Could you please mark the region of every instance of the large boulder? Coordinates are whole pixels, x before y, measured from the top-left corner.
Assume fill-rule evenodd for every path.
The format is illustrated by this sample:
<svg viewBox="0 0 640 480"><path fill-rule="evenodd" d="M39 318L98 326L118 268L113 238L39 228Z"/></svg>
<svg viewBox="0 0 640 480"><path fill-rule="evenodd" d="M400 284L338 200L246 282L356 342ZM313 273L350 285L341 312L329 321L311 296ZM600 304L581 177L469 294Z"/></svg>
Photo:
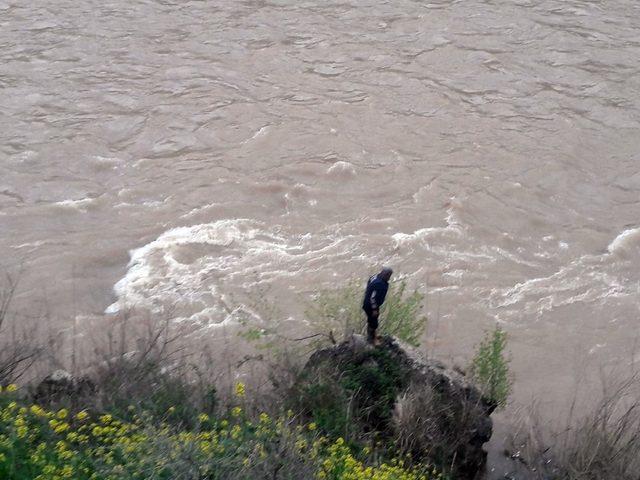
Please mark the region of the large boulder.
<svg viewBox="0 0 640 480"><path fill-rule="evenodd" d="M44 404L49 403L77 399L95 392L95 384L87 377L77 377L64 370L57 370L44 378L35 388L33 396L35 402Z"/></svg>
<svg viewBox="0 0 640 480"><path fill-rule="evenodd" d="M334 346L316 351L310 358L303 372L298 390L302 403L309 415L333 428L385 440L403 455L409 454L416 460L432 462L454 473L457 478L473 479L484 468L486 456L483 446L492 436L492 422L490 415L496 407L481 395L480 391L461 374L432 359L428 359L391 337L384 337L380 346L372 347L360 335L354 335L346 341ZM339 411L349 411L342 420Z"/></svg>

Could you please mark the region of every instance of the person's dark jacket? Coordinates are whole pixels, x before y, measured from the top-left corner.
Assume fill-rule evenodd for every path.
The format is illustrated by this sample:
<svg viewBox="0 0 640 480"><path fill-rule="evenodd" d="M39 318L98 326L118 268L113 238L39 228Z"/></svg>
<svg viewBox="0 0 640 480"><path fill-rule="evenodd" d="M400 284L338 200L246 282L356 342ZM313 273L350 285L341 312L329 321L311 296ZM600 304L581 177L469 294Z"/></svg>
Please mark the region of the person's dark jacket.
<svg viewBox="0 0 640 480"><path fill-rule="evenodd" d="M368 280L362 307L365 311L370 311L377 310L381 307L385 300L389 285L387 281L375 275Z"/></svg>

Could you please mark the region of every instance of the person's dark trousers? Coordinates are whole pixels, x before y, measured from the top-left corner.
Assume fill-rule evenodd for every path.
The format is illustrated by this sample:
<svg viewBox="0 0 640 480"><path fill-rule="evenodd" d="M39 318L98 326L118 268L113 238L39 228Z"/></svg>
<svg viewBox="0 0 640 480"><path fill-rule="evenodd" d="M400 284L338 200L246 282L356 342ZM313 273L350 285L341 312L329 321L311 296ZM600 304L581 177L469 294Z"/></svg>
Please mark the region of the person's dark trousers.
<svg viewBox="0 0 640 480"><path fill-rule="evenodd" d="M374 343L376 336L376 331L378 327L378 317L374 315L371 309L362 308L367 316L367 339L369 343Z"/></svg>

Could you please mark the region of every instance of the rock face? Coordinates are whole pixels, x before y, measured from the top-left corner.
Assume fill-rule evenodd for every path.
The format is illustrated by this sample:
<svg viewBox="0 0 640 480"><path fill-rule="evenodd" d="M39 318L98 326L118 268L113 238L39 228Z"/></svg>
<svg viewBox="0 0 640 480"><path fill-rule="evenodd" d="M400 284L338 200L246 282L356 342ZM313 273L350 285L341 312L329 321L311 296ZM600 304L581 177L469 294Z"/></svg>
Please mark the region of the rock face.
<svg viewBox="0 0 640 480"><path fill-rule="evenodd" d="M465 377L434 360L427 360L392 337L385 337L379 347L368 346L362 336L354 335L347 341L332 347L316 351L310 358L305 368L304 381L313 382L320 378L329 379L348 390L349 403L360 409L349 417L350 422L359 422L361 431L375 432L393 443L402 455L409 454L417 460L429 461L451 470L457 478L472 479L477 477L484 468L486 454L482 447L492 436L492 422L490 415L495 408Z"/></svg>
<svg viewBox="0 0 640 480"><path fill-rule="evenodd" d="M36 386L34 394L34 400L38 403L56 402L66 398L77 398L95 391L95 386L92 381L85 377L75 377L67 371L61 370L57 370L46 377Z"/></svg>

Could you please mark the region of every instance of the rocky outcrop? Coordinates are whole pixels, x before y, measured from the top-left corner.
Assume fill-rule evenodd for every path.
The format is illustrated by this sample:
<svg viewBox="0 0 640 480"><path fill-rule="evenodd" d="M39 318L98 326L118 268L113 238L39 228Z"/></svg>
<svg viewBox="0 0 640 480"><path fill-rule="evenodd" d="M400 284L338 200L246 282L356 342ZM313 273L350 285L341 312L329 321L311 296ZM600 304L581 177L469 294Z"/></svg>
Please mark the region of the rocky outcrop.
<svg viewBox="0 0 640 480"><path fill-rule="evenodd" d="M313 382L320 378L329 379L349 390L346 396L357 411L351 415L350 422L360 422L361 430L375 432L395 444L402 454L409 454L417 459L430 461L443 466L452 467L457 478L474 479L484 467L486 456L483 446L492 436L492 422L490 415L495 408L464 376L435 360L427 359L392 337L385 337L379 347L369 346L361 336L354 335L349 340L332 347L316 351L310 358L305 368L304 382ZM336 390L333 397L340 395Z"/></svg>
<svg viewBox="0 0 640 480"><path fill-rule="evenodd" d="M46 403L57 402L66 399L73 400L92 393L95 389L94 383L89 379L85 377L76 377L64 370L57 370L44 378L35 388L33 396L35 402L40 403Z"/></svg>

